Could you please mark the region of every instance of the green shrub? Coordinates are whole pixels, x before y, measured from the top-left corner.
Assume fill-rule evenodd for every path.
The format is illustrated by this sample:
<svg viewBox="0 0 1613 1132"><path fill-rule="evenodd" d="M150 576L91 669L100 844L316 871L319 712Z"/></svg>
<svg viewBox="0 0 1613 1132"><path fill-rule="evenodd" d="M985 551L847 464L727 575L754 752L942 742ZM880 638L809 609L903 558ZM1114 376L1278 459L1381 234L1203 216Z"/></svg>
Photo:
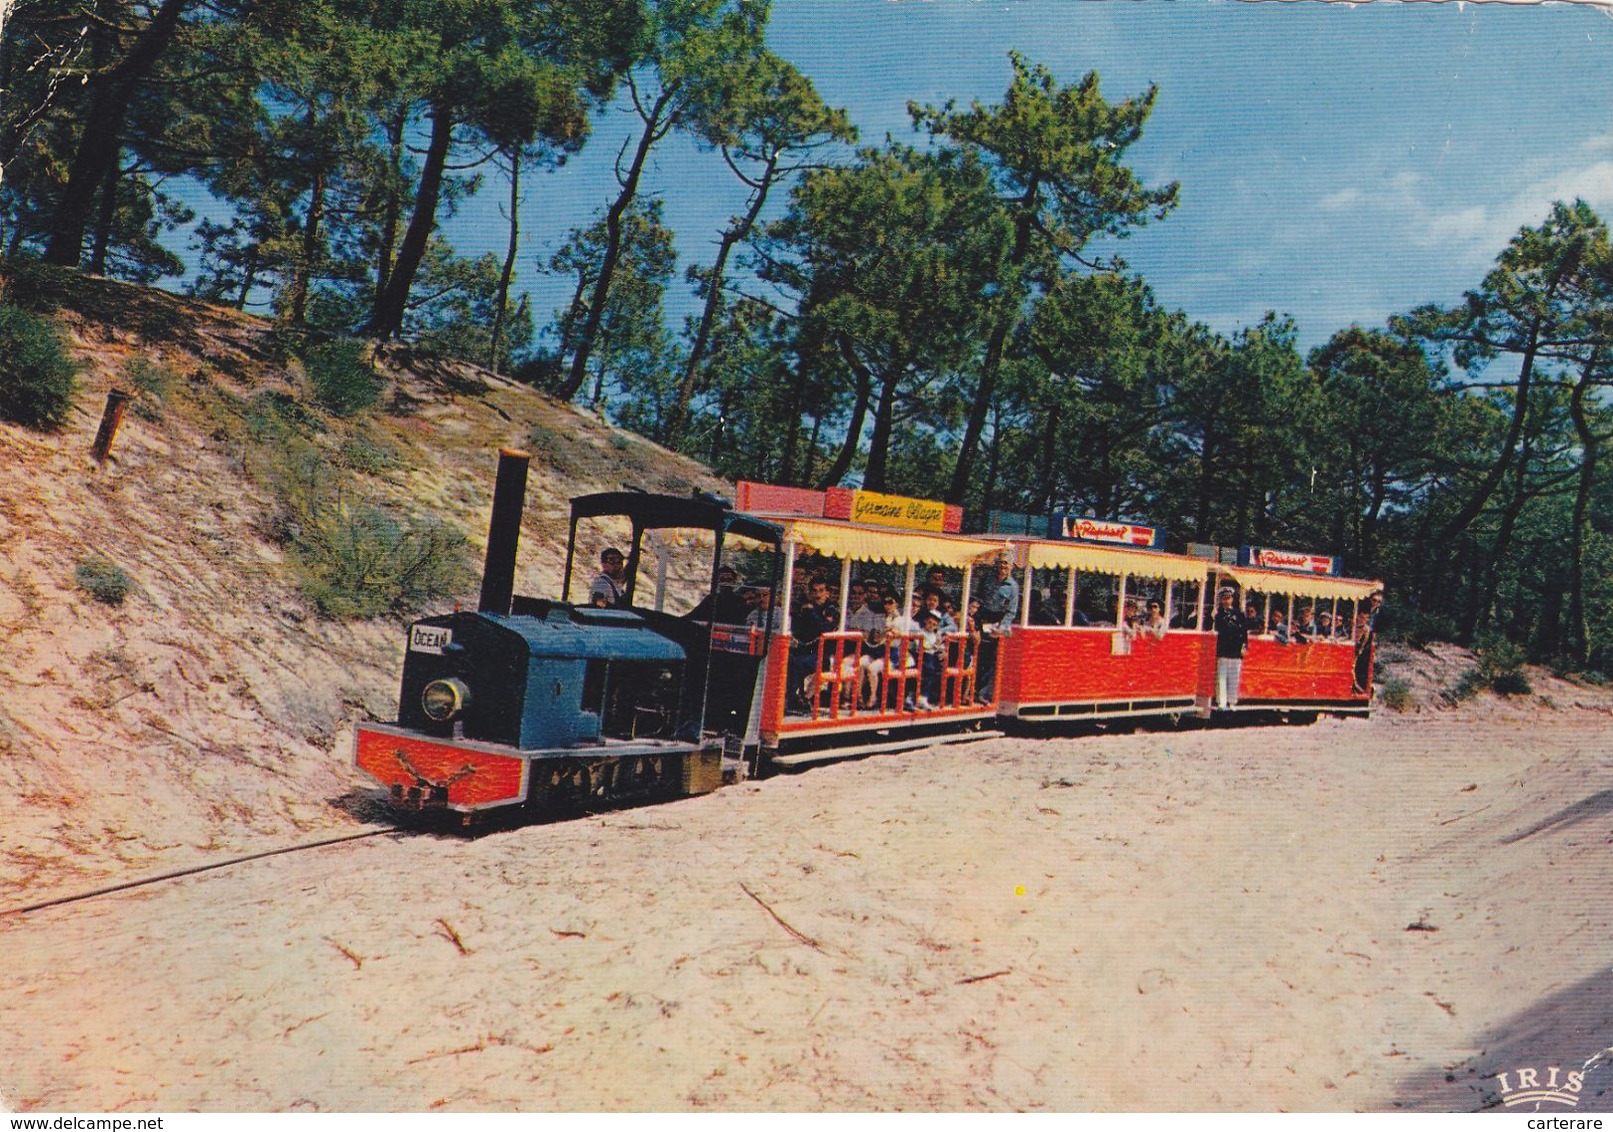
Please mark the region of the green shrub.
<svg viewBox="0 0 1613 1132"><path fill-rule="evenodd" d="M120 385L137 394L132 403L133 412L145 420L160 421L165 411L167 394L174 378L173 373L164 366L143 357L135 357L125 363L120 372Z"/></svg>
<svg viewBox="0 0 1613 1132"><path fill-rule="evenodd" d="M282 444L294 436L314 434L324 429L319 417L291 396L281 392L267 392L255 396L247 405L244 416L249 437L255 442Z"/></svg>
<svg viewBox="0 0 1613 1132"><path fill-rule="evenodd" d="M341 339L312 347L304 357L304 364L316 401L337 417L346 417L376 406L383 383L375 368L368 343L355 339Z"/></svg>
<svg viewBox="0 0 1613 1132"><path fill-rule="evenodd" d="M37 430L59 428L65 421L77 389L77 365L68 355L60 334L49 320L13 306L0 305L0 417Z"/></svg>
<svg viewBox="0 0 1613 1132"><path fill-rule="evenodd" d="M102 603L115 606L122 604L133 584L129 576L111 560L103 555L89 555L80 560L75 570L75 579L78 587Z"/></svg>
<svg viewBox="0 0 1613 1132"><path fill-rule="evenodd" d="M1404 679L1392 678L1384 682L1381 695L1384 705L1394 712L1404 712L1415 706L1415 699L1410 686Z"/></svg>
<svg viewBox="0 0 1613 1132"><path fill-rule="evenodd" d="M1491 678L1490 688L1499 695L1526 695L1532 691L1532 685L1525 673L1520 668L1497 673Z"/></svg>
<svg viewBox="0 0 1613 1132"><path fill-rule="evenodd" d="M344 467L356 472L374 475L397 467L400 461L394 449L364 433L356 433L342 442L337 453L337 461Z"/></svg>
<svg viewBox="0 0 1613 1132"><path fill-rule="evenodd" d="M1475 650L1479 656L1479 673L1485 685L1498 694L1505 695L1528 694L1532 687L1522 667L1527 659L1524 650L1504 637L1490 636L1482 639Z"/></svg>
<svg viewBox="0 0 1613 1132"><path fill-rule="evenodd" d="M1487 636L1474 648L1479 662L1464 672L1457 682L1446 694L1455 701L1470 699L1481 691L1488 689L1500 695L1527 695L1533 688L1523 667L1527 656L1520 647L1503 637Z"/></svg>
<svg viewBox="0 0 1613 1132"><path fill-rule="evenodd" d="M320 454L306 450L278 470L274 485L278 506L269 534L287 547L300 587L322 616L336 619L367 618L415 607L422 603L462 591L472 580L466 552L468 543L463 534L447 524L397 515L378 504L358 498L349 488L333 482Z"/></svg>

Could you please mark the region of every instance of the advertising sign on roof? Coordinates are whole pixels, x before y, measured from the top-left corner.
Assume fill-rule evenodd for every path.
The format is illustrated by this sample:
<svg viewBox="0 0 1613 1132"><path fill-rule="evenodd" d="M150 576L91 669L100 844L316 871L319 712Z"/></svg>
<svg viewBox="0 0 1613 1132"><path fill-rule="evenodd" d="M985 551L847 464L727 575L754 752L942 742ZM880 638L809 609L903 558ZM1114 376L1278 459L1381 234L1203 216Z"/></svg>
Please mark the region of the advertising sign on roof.
<svg viewBox="0 0 1613 1132"><path fill-rule="evenodd" d="M1245 546L1240 549L1239 565L1321 575L1336 575L1341 571L1338 558L1307 552L1290 551L1256 546Z"/></svg>
<svg viewBox="0 0 1613 1132"><path fill-rule="evenodd" d="M823 517L850 521L855 523L937 533L957 533L962 525L962 508L941 502L831 486L825 493Z"/></svg>
<svg viewBox="0 0 1613 1132"><path fill-rule="evenodd" d="M1103 543L1138 548L1155 548L1161 542L1161 532L1156 528L1127 522L1103 520L1090 517L1059 514L1054 516L1050 537Z"/></svg>
<svg viewBox="0 0 1613 1132"><path fill-rule="evenodd" d="M815 490L741 480L737 484L736 509L742 512L781 515L797 515L816 518L824 514L824 493Z"/></svg>

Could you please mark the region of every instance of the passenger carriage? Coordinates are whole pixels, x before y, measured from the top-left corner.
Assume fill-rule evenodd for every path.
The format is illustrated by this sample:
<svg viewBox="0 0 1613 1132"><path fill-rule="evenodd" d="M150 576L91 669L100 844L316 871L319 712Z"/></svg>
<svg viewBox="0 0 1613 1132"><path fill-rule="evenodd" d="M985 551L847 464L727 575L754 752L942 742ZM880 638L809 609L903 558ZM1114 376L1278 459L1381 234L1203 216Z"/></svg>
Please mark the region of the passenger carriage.
<svg viewBox="0 0 1613 1132"><path fill-rule="evenodd" d="M988 544L960 533L961 509L930 501L839 488L817 491L741 482L736 506L781 528L783 552L780 632L770 647L756 739L773 762L786 766L845 755L896 750L975 735L996 718L995 703L979 694L974 627L966 623L966 606L979 565L1002 554L1005 543ZM872 643L864 632L847 628L852 584L867 577L880 578L896 588L904 616L920 591L919 572L939 568L956 581L959 629L942 640L933 695L925 696L921 632L899 629ZM810 665L793 639L797 565L808 562L829 577L838 629L821 634L810 648Z"/></svg>
<svg viewBox="0 0 1613 1132"><path fill-rule="evenodd" d="M1161 540L1158 530L1137 524L1058 516L1049 517L1049 537L1014 536L1008 539L1021 580L1021 607L1002 645L999 711L1004 718L1045 721L1179 715L1196 711L1207 663L1213 671L1213 645L1199 623L1208 580L1204 561L1155 549ZM1149 601L1161 604L1163 631L1139 631L1127 615L1133 607L1146 610Z"/></svg>
<svg viewBox="0 0 1613 1132"><path fill-rule="evenodd" d="M1234 585L1241 606L1256 605L1256 619L1243 662L1237 712L1276 711L1306 715L1318 712L1362 714L1369 713L1376 637L1366 623L1369 597L1382 590L1382 582L1338 576L1338 560L1330 556L1245 546L1239 550L1239 565L1216 564L1216 586ZM1327 614L1334 631L1327 636L1312 632L1299 641L1292 626L1306 603ZM1212 659L1210 683L1200 693L1206 707L1214 698ZM1287 632L1278 632L1277 614Z"/></svg>

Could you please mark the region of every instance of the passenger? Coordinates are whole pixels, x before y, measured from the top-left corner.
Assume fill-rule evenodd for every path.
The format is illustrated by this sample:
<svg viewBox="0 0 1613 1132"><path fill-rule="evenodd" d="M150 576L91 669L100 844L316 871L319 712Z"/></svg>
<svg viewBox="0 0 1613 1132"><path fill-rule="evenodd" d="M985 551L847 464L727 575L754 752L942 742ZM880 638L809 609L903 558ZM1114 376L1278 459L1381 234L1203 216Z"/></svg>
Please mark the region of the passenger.
<svg viewBox="0 0 1613 1132"><path fill-rule="evenodd" d="M849 607L844 629L859 632L863 635L856 661L856 684L860 703L871 704L877 701L878 672L882 669L884 650L885 618L883 598L876 587L862 586L863 602L854 608Z"/></svg>
<svg viewBox="0 0 1613 1132"><path fill-rule="evenodd" d="M959 629L954 619L944 608L944 594L938 590L927 588L924 593L923 601L920 613L920 621L922 625L923 613L934 612L938 615L939 623L939 631L943 634L955 634Z"/></svg>
<svg viewBox="0 0 1613 1132"><path fill-rule="evenodd" d="M848 595L847 606L848 616L854 611L860 608L866 602L866 584L862 579L850 581L848 588Z"/></svg>
<svg viewBox="0 0 1613 1132"><path fill-rule="evenodd" d="M688 619L704 621L709 619L721 624L741 624L750 609L741 591L742 579L732 566L722 565L717 570L717 589L701 601L686 615Z"/></svg>
<svg viewBox="0 0 1613 1132"><path fill-rule="evenodd" d="M590 590L590 604L600 608L619 608L625 604L625 560L620 550L610 546L601 553L601 573L593 580Z"/></svg>
<svg viewBox="0 0 1613 1132"><path fill-rule="evenodd" d="M1292 642L1284 614L1281 610L1273 609L1270 615L1270 623L1269 632L1277 644L1286 646Z"/></svg>
<svg viewBox="0 0 1613 1132"><path fill-rule="evenodd" d="M767 586L746 586L742 592L749 607L744 623L752 628L762 628L777 631L782 628L782 620L781 611L774 607L772 589Z"/></svg>
<svg viewBox="0 0 1613 1132"><path fill-rule="evenodd" d="M894 678L895 674L912 673L917 669L919 656L918 635L920 631L918 624L910 617L902 614L900 598L893 594L884 597L885 625L885 647L880 670L886 681L885 709L889 710L912 709L911 701L905 705L894 702L900 685ZM907 697L911 699L911 688Z"/></svg>
<svg viewBox="0 0 1613 1132"><path fill-rule="evenodd" d="M940 705L942 694L942 680L946 656L946 644L939 609L925 608L921 615L921 664L920 693L916 703L918 710L926 711Z"/></svg>
<svg viewBox="0 0 1613 1132"><path fill-rule="evenodd" d="M1301 608L1290 631L1291 639L1296 643L1308 643L1321 637L1322 633L1320 626L1317 621L1313 606L1307 604Z"/></svg>
<svg viewBox="0 0 1613 1132"><path fill-rule="evenodd" d="M1316 615L1317 623L1316 639L1327 641L1334 639L1335 631L1332 622L1332 616L1330 612L1324 610Z"/></svg>
<svg viewBox="0 0 1613 1132"><path fill-rule="evenodd" d="M1197 603L1188 603L1177 608L1169 622L1169 629L1197 629L1198 625Z"/></svg>
<svg viewBox="0 0 1613 1132"><path fill-rule="evenodd" d="M1039 626L1057 626L1063 624L1065 603L1062 593L1054 591L1040 591L1034 596L1029 623Z"/></svg>
<svg viewBox="0 0 1613 1132"><path fill-rule="evenodd" d="M1382 629L1381 616L1383 605L1383 592L1376 592L1369 596L1367 609L1368 625L1368 631L1374 635Z"/></svg>
<svg viewBox="0 0 1613 1132"><path fill-rule="evenodd" d="M1216 655L1217 663L1216 708L1228 710L1237 707L1242 661L1247 649L1249 631L1243 616L1236 607L1234 590L1225 586L1218 593L1218 604L1212 625L1217 637Z"/></svg>
<svg viewBox="0 0 1613 1132"><path fill-rule="evenodd" d="M1020 590L1017 580L1013 577L1011 564L1006 557L997 560L995 579L987 581L980 594L981 602L981 620L983 624L997 624L1012 617L1020 606Z"/></svg>
<svg viewBox="0 0 1613 1132"><path fill-rule="evenodd" d="M1162 602L1158 599L1149 599L1139 630L1139 635L1157 640L1163 640L1168 626L1164 616Z"/></svg>
<svg viewBox="0 0 1613 1132"><path fill-rule="evenodd" d="M1142 614L1137 599L1129 598L1125 601L1123 617L1120 628L1129 635L1134 635L1140 630L1142 622Z"/></svg>
<svg viewBox="0 0 1613 1132"><path fill-rule="evenodd" d="M819 575L809 582L809 600L792 618L792 644L789 666L788 706L803 714L811 708L807 696L809 677L815 693L818 686L819 654L820 639L824 633L834 631L838 626L838 614L831 602L828 582Z"/></svg>
<svg viewBox="0 0 1613 1132"><path fill-rule="evenodd" d="M1261 616L1258 603L1251 600L1246 605L1244 614L1245 623L1250 632L1256 631L1265 623Z"/></svg>
<svg viewBox="0 0 1613 1132"><path fill-rule="evenodd" d="M984 704L992 701L995 693L994 685L999 647L999 637L1005 622L1011 623L1013 612L1019 608L1020 589L1012 573L1012 564L1004 557L997 560L995 580L987 582L980 595L981 602L980 617L982 636L978 655L977 672L977 702Z"/></svg>
<svg viewBox="0 0 1613 1132"><path fill-rule="evenodd" d="M1381 595L1374 594L1369 609L1357 613L1355 637L1355 660L1353 676L1353 691L1357 694L1368 694L1371 689L1371 671L1375 640L1374 626L1381 603Z"/></svg>
<svg viewBox="0 0 1613 1132"><path fill-rule="evenodd" d="M951 599L945 569L938 567L932 567L927 574L924 589L932 590L940 594L944 601Z"/></svg>
<svg viewBox="0 0 1613 1132"><path fill-rule="evenodd" d="M981 639L979 615L981 604L979 597L970 597L967 606L965 624L962 629L968 636L965 657L965 668L974 665Z"/></svg>

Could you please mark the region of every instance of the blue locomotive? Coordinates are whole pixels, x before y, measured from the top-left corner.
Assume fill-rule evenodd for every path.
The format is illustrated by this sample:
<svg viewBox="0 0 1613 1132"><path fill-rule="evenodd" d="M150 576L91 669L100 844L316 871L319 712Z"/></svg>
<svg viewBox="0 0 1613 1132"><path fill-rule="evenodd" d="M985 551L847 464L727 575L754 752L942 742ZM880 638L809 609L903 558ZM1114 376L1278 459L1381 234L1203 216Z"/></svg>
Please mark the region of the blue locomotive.
<svg viewBox="0 0 1613 1132"><path fill-rule="evenodd" d="M711 601L681 616L635 601L648 544L708 550L710 588L715 593L725 554L738 544L771 565L770 592L777 589L780 527L734 511L721 500L623 492L592 495L573 500L563 594L570 590L582 520L613 520L631 529L620 608L608 608L514 595L515 566L529 455L505 449L500 460L478 609L424 618L409 625L397 723L358 724L355 763L388 790L398 811L451 811L469 818L492 808L701 793L717 788L754 738L759 673L774 631L770 623L739 627L718 621Z"/></svg>

